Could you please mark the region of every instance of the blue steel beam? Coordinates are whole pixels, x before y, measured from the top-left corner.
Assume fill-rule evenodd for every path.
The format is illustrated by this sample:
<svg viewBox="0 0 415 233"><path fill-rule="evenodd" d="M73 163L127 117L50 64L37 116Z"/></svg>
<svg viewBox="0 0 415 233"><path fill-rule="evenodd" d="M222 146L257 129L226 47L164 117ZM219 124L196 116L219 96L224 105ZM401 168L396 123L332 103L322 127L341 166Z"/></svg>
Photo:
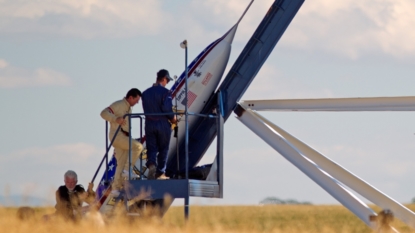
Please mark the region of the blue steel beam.
<svg viewBox="0 0 415 233"><path fill-rule="evenodd" d="M217 92L212 95L202 111L202 114L211 114L217 105L217 93L221 91L223 100L223 114L225 122L237 105L237 103L243 95L269 55L302 5L305 0L275 0L262 21L228 73ZM207 150L217 135L216 119L203 118L199 118L189 132L189 160L188 162L189 168L196 166ZM167 170L168 174L174 174L177 163L177 153L169 159ZM185 169L185 146L182 142L179 148L179 166Z"/></svg>

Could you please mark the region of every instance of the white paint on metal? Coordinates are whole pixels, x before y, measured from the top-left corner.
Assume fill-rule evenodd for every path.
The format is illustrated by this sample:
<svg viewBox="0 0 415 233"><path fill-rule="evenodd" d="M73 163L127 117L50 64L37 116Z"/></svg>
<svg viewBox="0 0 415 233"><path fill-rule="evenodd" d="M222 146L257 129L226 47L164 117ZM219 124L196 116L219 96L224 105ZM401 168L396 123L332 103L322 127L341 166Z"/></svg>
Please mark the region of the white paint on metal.
<svg viewBox="0 0 415 233"><path fill-rule="evenodd" d="M390 209L394 215L413 228L415 228L415 213L385 194L378 190L337 163L331 160L308 145L293 136L268 120L256 112L252 112L252 114L270 127L274 131L278 133L288 141L306 157L318 165L323 170L347 186L383 209Z"/></svg>
<svg viewBox="0 0 415 233"><path fill-rule="evenodd" d="M217 170L218 170L217 163L217 156L215 156L214 162L213 162L209 173L206 179L206 181L218 181Z"/></svg>
<svg viewBox="0 0 415 233"><path fill-rule="evenodd" d="M239 103L247 106L253 110L264 111L415 111L415 96L407 96L405 97L378 97L356 98L338 98L316 99L289 99L267 100L246 100Z"/></svg>
<svg viewBox="0 0 415 233"><path fill-rule="evenodd" d="M351 211L371 228L375 230L376 226L375 223L370 221L370 217L377 214L358 198L348 190L343 187L344 186L327 173L323 171L314 163L302 155L300 151L285 138L256 116L253 111L246 108L242 115L238 119L262 139L277 151L284 157L320 186Z"/></svg>

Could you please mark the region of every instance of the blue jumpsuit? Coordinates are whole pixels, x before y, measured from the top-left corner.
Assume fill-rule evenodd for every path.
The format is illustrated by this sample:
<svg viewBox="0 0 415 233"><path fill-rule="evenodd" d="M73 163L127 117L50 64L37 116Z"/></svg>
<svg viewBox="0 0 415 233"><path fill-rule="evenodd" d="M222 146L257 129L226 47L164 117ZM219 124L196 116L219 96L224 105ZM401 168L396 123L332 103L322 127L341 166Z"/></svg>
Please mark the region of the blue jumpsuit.
<svg viewBox="0 0 415 233"><path fill-rule="evenodd" d="M156 176L165 173L170 139L172 130L171 129L171 125L168 120L174 119L174 115L172 112L172 97L170 91L166 88L158 84L155 84L143 92L141 97L143 109L145 114L162 113L170 113L172 114L154 116L146 115L145 128L147 155L147 161L146 166L148 167L152 164L157 167Z"/></svg>

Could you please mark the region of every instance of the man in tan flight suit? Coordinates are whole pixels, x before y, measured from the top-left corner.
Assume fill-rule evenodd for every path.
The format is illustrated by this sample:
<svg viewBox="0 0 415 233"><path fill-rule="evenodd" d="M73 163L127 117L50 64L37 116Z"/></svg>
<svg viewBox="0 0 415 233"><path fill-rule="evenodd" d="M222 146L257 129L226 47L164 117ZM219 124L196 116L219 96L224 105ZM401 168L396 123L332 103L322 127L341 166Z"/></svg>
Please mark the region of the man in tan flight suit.
<svg viewBox="0 0 415 233"><path fill-rule="evenodd" d="M101 117L110 123L110 128L109 137L111 141L114 136L117 129L121 124L121 127L113 143L115 157L117 161L117 165L113 183L112 186L112 193L115 197L119 195L119 191L122 187L123 177L128 177L129 171L129 165L128 161L129 153L129 127L128 118L123 119L124 115L132 112L132 107L138 103L142 94L137 88L130 89L124 99L115 102L101 112ZM143 145L133 138L131 147L132 151L132 159L131 163L133 167L143 150ZM132 176L133 178L138 176L133 173Z"/></svg>

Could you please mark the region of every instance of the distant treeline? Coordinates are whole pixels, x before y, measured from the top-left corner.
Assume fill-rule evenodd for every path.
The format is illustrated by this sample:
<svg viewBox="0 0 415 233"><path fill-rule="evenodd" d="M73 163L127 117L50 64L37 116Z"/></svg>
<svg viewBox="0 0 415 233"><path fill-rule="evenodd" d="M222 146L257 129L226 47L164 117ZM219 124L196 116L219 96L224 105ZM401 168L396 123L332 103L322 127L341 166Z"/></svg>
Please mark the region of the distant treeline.
<svg viewBox="0 0 415 233"><path fill-rule="evenodd" d="M259 204L268 205L273 205L271 204L280 205L312 205L312 203L310 202L300 202L296 200L292 199L287 199L285 200L274 197L268 197L259 202L261 203Z"/></svg>

